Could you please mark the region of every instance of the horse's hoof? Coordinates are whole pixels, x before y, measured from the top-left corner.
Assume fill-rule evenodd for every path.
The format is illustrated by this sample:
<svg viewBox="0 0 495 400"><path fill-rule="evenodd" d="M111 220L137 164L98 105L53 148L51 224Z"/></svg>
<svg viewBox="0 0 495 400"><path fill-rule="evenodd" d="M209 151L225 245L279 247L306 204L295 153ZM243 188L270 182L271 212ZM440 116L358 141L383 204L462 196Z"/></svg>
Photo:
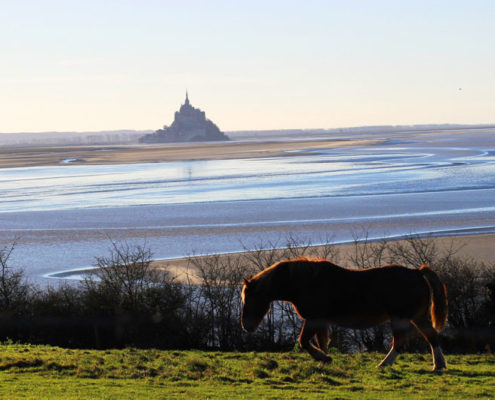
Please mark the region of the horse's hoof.
<svg viewBox="0 0 495 400"><path fill-rule="evenodd" d="M383 360L375 367L378 369L379 369L392 366L393 364L394 363L389 360Z"/></svg>
<svg viewBox="0 0 495 400"><path fill-rule="evenodd" d="M324 358L320 360L321 362L326 363L330 363L334 360L329 356L325 356Z"/></svg>

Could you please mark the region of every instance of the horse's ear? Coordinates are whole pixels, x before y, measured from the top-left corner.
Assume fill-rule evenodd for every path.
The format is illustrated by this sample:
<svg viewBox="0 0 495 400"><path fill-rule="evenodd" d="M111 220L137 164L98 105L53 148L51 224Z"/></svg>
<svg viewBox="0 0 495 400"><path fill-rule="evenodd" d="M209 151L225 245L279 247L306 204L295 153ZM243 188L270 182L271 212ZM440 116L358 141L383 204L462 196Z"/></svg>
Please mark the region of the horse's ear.
<svg viewBox="0 0 495 400"><path fill-rule="evenodd" d="M247 286L248 284L248 280L245 278L243 278L243 284Z"/></svg>

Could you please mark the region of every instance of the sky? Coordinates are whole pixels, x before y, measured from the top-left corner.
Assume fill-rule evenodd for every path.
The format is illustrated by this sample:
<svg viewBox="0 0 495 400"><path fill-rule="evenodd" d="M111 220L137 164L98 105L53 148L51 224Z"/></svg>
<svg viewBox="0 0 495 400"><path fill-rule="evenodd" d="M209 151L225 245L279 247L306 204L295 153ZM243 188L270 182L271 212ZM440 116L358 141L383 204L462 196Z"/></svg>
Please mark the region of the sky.
<svg viewBox="0 0 495 400"><path fill-rule="evenodd" d="M157 129L172 122L174 113L184 101L186 88L192 105L200 108L224 131L240 130L333 128L353 126L446 123L495 123L495 1L381 1L251 0L247 1L83 0L0 0L0 132L77 131L124 129Z"/></svg>

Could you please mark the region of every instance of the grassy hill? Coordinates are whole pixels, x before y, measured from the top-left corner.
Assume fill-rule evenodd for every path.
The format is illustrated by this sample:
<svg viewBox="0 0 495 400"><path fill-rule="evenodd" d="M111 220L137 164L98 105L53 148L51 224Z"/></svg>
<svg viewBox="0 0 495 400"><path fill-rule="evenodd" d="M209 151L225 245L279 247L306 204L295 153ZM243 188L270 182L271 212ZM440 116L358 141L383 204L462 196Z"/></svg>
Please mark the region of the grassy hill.
<svg viewBox="0 0 495 400"><path fill-rule="evenodd" d="M113 350L77 350L43 346L5 344L0 346L0 399L174 399L194 398L199 399L213 398L238 399L399 399L438 399L495 398L495 355L479 355L447 356L448 370L442 373L431 373L431 356L427 354L409 354L401 356L394 367L377 370L375 366L385 355L376 353L350 355L333 353L334 362L328 366L315 363L306 353L253 353L139 350L135 349Z"/></svg>

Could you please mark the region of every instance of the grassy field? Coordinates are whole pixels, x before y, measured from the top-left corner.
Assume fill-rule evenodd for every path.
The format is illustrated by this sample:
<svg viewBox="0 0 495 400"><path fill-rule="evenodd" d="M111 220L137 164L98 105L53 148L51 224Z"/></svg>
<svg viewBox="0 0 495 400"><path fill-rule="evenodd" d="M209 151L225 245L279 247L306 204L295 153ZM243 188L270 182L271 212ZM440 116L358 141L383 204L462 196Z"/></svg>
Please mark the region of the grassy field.
<svg viewBox="0 0 495 400"><path fill-rule="evenodd" d="M447 356L448 370L442 373L431 373L431 358L429 354L401 355L395 366L379 370L374 367L384 354L371 353L348 355L335 353L333 364L323 365L315 362L305 353L250 353L142 350L131 349L102 351L61 349L56 347L6 344L0 346L0 399L181 399L188 398L203 399L214 398L237 399L402 399L440 399L495 398L495 355Z"/></svg>

